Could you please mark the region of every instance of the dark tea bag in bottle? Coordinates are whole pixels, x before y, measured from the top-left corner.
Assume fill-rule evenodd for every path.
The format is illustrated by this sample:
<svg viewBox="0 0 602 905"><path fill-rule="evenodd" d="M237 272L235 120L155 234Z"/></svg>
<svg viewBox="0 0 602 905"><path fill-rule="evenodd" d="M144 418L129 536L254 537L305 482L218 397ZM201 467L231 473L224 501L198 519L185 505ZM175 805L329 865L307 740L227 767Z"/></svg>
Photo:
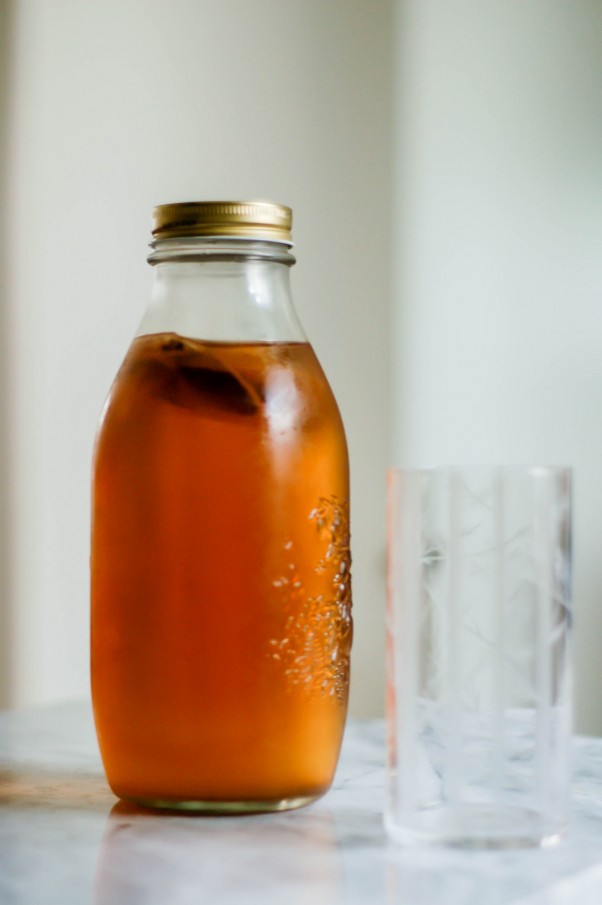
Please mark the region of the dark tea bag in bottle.
<svg viewBox="0 0 602 905"><path fill-rule="evenodd" d="M258 391L242 374L228 366L219 354L219 347L208 349L207 344L181 339L174 335L165 338L160 344L157 358L150 362L146 378L156 381L155 392L171 404L194 410L216 410L222 414L243 415L254 415L263 403Z"/></svg>

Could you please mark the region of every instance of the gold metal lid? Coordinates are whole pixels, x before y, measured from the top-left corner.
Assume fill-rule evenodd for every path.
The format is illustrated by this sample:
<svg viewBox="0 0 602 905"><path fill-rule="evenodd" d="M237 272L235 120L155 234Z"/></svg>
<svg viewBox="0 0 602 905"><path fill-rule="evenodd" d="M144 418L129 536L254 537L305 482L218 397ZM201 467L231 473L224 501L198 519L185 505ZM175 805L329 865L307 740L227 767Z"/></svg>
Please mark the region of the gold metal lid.
<svg viewBox="0 0 602 905"><path fill-rule="evenodd" d="M281 242L292 245L292 210L288 207L270 202L260 201L240 202L212 201L208 202L188 202L159 205L153 209L153 236L158 239L178 237L236 237Z"/></svg>

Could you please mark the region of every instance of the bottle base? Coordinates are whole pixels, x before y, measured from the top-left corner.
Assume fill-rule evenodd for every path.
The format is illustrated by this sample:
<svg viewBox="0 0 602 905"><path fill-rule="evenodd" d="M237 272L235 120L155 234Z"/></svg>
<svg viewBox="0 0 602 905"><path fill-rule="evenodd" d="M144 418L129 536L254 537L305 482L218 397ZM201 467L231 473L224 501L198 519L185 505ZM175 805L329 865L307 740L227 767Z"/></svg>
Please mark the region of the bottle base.
<svg viewBox="0 0 602 905"><path fill-rule="evenodd" d="M309 805L321 797L321 793L315 795L303 796L272 800L175 800L156 798L148 798L128 797L123 799L140 807L167 812L178 813L186 813L210 816L219 816L270 813L296 809Z"/></svg>

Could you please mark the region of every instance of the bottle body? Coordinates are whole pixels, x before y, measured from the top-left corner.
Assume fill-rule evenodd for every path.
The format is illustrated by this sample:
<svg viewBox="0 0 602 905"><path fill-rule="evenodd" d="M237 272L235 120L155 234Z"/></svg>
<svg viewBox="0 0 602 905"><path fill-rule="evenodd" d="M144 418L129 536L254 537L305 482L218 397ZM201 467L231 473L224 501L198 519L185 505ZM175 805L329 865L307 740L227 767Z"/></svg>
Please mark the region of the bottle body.
<svg viewBox="0 0 602 905"><path fill-rule="evenodd" d="M94 462L92 552L92 692L98 735L108 780L118 796L145 804L219 811L270 810L305 804L322 794L331 783L338 756L346 713L351 636L347 450L339 410L312 348L303 338L225 340L190 337L174 330L146 333L144 321L112 388L98 435Z"/></svg>

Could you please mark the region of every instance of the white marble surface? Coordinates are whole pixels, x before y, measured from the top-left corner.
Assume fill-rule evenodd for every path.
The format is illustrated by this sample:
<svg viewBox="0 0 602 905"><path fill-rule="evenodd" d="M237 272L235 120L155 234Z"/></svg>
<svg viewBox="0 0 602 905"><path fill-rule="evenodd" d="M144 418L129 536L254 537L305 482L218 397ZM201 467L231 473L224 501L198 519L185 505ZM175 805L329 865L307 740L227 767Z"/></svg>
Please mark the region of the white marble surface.
<svg viewBox="0 0 602 905"><path fill-rule="evenodd" d="M350 723L336 780L330 793L310 808L276 815L214 818L156 815L118 805L104 782L88 706L81 704L0 714L0 905L214 905L369 905L569 905L600 905L602 901L602 740L576 740L573 822L568 838L556 849L503 852L401 849L387 842L382 824L384 785L384 730L381 722Z"/></svg>

